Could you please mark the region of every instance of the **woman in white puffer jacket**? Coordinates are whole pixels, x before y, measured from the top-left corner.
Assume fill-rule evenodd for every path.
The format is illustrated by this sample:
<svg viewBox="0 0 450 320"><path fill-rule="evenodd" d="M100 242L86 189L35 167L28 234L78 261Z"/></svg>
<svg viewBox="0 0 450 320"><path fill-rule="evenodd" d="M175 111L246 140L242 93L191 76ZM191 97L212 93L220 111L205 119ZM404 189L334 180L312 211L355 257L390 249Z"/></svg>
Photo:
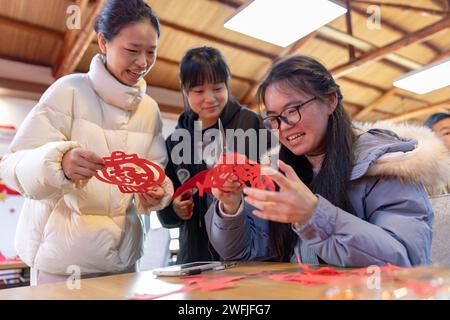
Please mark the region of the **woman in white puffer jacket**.
<svg viewBox="0 0 450 320"><path fill-rule="evenodd" d="M0 165L0 174L6 183L20 192L26 198L20 217L16 234L16 248L20 257L31 267L31 285L48 282L63 281L74 272L80 271L82 277L131 271L135 270L136 261L142 256L143 232L141 219L132 207L134 201L139 213L146 214L163 208L169 204L173 191L172 183L167 177L161 187L144 194L122 194L115 185L106 184L92 177L103 167L103 158L118 150L150 160L164 167L167 157L162 131L162 122L157 103L146 94L146 83L143 78L154 64L159 33L159 21L150 8L141 0L124 1L110 0L97 19L95 27L102 54L93 57L88 74L69 75L58 80L47 90L21 126L10 147L10 153L5 156Z"/></svg>

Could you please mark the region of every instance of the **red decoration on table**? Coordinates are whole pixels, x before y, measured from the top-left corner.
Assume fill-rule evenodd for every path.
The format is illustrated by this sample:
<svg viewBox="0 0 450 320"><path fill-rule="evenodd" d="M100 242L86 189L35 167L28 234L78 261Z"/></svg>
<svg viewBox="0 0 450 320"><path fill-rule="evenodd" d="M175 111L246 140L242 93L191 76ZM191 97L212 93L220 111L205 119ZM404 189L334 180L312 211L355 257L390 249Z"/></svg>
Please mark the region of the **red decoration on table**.
<svg viewBox="0 0 450 320"><path fill-rule="evenodd" d="M245 275L234 276L216 275L196 275L183 277L185 286L179 289L160 294L136 294L130 299L145 300L149 300L169 296L173 294L199 290L206 292L211 291L222 290L234 287L236 282L251 277L263 277L275 281L285 281L305 286L316 285L327 285L336 284L338 280L344 279L350 283L357 277L359 279L365 276L369 276L367 268L361 268L348 271L339 271L334 267L329 266L316 268L303 264L302 263L299 269L296 273L266 271L249 273ZM425 284L411 280L406 282L405 286L417 292L426 293L435 293L440 288L435 288L429 284ZM394 271L398 271L404 269L393 265L389 264L388 265L379 267L381 272L388 274Z"/></svg>
<svg viewBox="0 0 450 320"><path fill-rule="evenodd" d="M227 289L235 286L233 282L241 280L245 278L245 276L225 276L221 275L209 276L205 276L188 276L183 278L185 286L180 289L158 294L136 294L129 298L132 300L151 300L160 298L168 296L174 294L187 292L195 290L200 290L204 292L214 291Z"/></svg>
<svg viewBox="0 0 450 320"><path fill-rule="evenodd" d="M113 184L117 185L122 193L146 193L151 188L155 186L160 185L165 181L165 174L162 168L158 165L145 159L137 157L137 154L127 154L121 151L114 151L110 157L104 157L104 169L98 172L95 177L101 181L109 184Z"/></svg>
<svg viewBox="0 0 450 320"><path fill-rule="evenodd" d="M0 252L0 264L20 263L22 262L22 261L19 256L17 256L13 258L8 258L3 255L1 251Z"/></svg>
<svg viewBox="0 0 450 320"><path fill-rule="evenodd" d="M275 185L270 176L265 175L261 175L261 166L256 162L249 160L243 155L233 152L225 153L219 162L214 168L202 171L197 174L177 189L173 196L174 199L186 191L197 188L199 192L199 196L203 196L205 192L210 194L212 188L216 188L220 190L227 179L233 174L237 176L241 185L248 184L254 188L263 189L267 189L271 191L275 191Z"/></svg>

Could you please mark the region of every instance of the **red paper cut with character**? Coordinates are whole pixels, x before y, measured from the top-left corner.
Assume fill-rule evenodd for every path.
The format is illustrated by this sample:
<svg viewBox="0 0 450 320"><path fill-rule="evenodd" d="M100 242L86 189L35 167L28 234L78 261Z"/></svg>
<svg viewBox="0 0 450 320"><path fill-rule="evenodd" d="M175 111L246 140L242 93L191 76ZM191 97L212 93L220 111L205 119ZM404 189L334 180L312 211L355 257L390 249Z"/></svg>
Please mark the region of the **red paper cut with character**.
<svg viewBox="0 0 450 320"><path fill-rule="evenodd" d="M127 154L121 151L114 151L110 157L104 157L104 169L97 173L96 178L105 183L117 185L122 193L147 193L152 187L163 184L165 178L165 174L162 168L158 165L152 162L137 156L137 154Z"/></svg>
<svg viewBox="0 0 450 320"><path fill-rule="evenodd" d="M174 199L186 191L196 188L201 196L205 193L211 193L211 189L214 188L221 189L225 181L233 174L238 178L241 185L248 185L254 188L262 189L266 189L271 191L275 191L275 185L270 176L265 175L261 175L261 166L256 162L250 160L243 155L233 152L229 152L224 154L218 164L211 169L201 171L177 189L173 196Z"/></svg>

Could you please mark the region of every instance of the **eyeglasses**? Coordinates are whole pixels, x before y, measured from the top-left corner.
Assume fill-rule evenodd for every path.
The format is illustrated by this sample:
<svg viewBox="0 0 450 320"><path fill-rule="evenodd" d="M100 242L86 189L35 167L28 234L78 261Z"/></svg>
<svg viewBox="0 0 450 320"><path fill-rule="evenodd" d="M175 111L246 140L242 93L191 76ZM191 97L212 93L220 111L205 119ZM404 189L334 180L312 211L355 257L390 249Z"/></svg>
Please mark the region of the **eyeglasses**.
<svg viewBox="0 0 450 320"><path fill-rule="evenodd" d="M282 120L286 124L290 125L290 126L294 125L300 121L302 117L300 111L302 107L316 99L316 97L314 97L296 106L287 109L283 111L280 115L276 116L268 116L263 118L263 122L266 128L270 130L279 129Z"/></svg>

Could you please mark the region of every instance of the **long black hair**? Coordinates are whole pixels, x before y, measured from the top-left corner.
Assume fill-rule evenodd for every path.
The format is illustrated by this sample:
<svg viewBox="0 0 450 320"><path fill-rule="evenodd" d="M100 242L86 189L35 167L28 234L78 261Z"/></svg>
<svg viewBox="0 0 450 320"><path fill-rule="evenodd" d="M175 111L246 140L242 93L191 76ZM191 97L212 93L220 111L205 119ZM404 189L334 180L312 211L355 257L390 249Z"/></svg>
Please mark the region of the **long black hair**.
<svg viewBox="0 0 450 320"><path fill-rule="evenodd" d="M159 39L160 35L160 26L159 19L148 5L142 0L109 0L104 7L99 15L96 19L94 24L94 28L97 33L103 33L106 40L111 41L124 27L143 21L149 21L156 31Z"/></svg>
<svg viewBox="0 0 450 320"><path fill-rule="evenodd" d="M345 111L342 102L343 97L340 89L330 73L321 63L314 59L306 56L297 55L282 59L274 63L258 88L257 98L264 109L265 102L265 93L268 86L274 83L310 94L322 101L328 103L330 95L336 95L338 99L337 107L330 116L328 121L325 140L325 157L319 173L314 177L311 164L304 155L295 155L284 146L281 146L279 158L293 167L299 177L314 193L319 194L335 205L348 212L354 211L348 197L348 192L350 185L350 178L353 162L352 146L357 137L353 132L350 118ZM270 222L270 233L273 249L281 261L289 261L291 255L297 239L289 224Z"/></svg>

